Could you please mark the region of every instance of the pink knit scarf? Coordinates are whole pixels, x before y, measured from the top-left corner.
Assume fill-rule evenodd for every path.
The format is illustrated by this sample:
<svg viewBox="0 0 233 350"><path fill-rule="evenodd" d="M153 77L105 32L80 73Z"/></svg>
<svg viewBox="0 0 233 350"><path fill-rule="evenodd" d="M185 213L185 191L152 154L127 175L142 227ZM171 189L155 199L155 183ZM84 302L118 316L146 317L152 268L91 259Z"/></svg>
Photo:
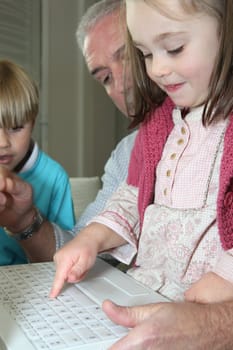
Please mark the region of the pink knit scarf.
<svg viewBox="0 0 233 350"><path fill-rule="evenodd" d="M161 157L164 145L169 134L173 128L172 113L174 106L173 102L167 97L163 104L149 115L142 124L139 129L131 156L128 173L127 183L139 188L138 208L140 217L140 223L142 227L142 223L145 210L148 204L152 203L154 194L155 172L156 167Z"/></svg>

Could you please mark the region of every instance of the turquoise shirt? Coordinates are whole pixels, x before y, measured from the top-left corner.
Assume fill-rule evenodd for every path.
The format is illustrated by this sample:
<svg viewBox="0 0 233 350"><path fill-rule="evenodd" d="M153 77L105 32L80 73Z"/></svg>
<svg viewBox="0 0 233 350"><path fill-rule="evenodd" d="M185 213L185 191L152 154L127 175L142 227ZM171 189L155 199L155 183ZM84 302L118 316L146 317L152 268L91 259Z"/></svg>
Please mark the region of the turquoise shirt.
<svg viewBox="0 0 233 350"><path fill-rule="evenodd" d="M43 152L39 150L36 160L30 169L18 174L21 178L32 185L33 191L33 201L35 205L48 220L57 224L62 228L66 230L72 229L75 223L75 219L69 178L67 174L60 164L59 164ZM0 265L7 265L24 263L28 262L23 250L17 241L7 235L4 230L0 227Z"/></svg>

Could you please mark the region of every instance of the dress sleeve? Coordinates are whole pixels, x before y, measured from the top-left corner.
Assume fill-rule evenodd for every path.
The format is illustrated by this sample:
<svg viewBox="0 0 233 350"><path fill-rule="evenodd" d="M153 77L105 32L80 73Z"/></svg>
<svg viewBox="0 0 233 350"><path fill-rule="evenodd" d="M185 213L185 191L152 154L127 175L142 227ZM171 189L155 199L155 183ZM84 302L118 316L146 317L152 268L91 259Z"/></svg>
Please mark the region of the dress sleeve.
<svg viewBox="0 0 233 350"><path fill-rule="evenodd" d="M97 222L105 225L113 230L118 234L124 238L128 243L124 245L106 252L111 255L118 260L125 263L125 264L129 264L135 255L137 251L137 245L140 231L139 226L139 222L137 202L138 190L137 188L124 182L112 196L108 202L103 212L99 215L93 218L90 222Z"/></svg>

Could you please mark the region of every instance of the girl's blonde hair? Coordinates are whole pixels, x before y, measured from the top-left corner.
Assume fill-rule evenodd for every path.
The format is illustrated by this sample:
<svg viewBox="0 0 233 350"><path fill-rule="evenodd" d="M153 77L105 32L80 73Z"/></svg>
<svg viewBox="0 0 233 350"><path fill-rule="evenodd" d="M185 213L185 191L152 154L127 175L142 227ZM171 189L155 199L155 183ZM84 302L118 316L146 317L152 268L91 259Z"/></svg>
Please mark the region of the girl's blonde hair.
<svg viewBox="0 0 233 350"><path fill-rule="evenodd" d="M39 105L39 96L38 89L35 83L27 74L22 67L10 61L6 60L2 60L0 63L0 128L13 128L21 126L30 121L34 122L38 113Z"/></svg>
<svg viewBox="0 0 233 350"><path fill-rule="evenodd" d="M215 66L211 76L208 95L203 114L203 124L207 125L218 119L226 119L233 110L233 45L232 41L233 35L233 0L180 0L181 5L185 11L189 13L204 12L211 16L215 16L219 24L219 32L220 48L216 60ZM147 75L144 59L141 52L134 46L130 33L128 31L127 36L127 49L131 64L133 79L135 110L132 126L138 125L152 109L162 104L166 95ZM148 5L156 7L160 12L168 16L172 16L164 0L144 0Z"/></svg>

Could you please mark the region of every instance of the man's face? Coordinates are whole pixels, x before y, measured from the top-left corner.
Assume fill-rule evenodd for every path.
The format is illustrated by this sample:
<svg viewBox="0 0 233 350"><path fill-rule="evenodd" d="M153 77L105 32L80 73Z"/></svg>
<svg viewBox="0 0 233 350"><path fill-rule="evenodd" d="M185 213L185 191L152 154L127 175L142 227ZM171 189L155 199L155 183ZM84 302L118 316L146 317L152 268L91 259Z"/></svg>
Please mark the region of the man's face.
<svg viewBox="0 0 233 350"><path fill-rule="evenodd" d="M131 80L128 76L127 71L124 71L125 55L125 45L124 30L119 11L115 11L115 12L101 19L89 32L84 43L84 57L85 57L88 69L93 77L103 86L105 90L116 106L120 109L123 114L127 115L124 92L126 92L127 101L132 102L132 95Z"/></svg>

